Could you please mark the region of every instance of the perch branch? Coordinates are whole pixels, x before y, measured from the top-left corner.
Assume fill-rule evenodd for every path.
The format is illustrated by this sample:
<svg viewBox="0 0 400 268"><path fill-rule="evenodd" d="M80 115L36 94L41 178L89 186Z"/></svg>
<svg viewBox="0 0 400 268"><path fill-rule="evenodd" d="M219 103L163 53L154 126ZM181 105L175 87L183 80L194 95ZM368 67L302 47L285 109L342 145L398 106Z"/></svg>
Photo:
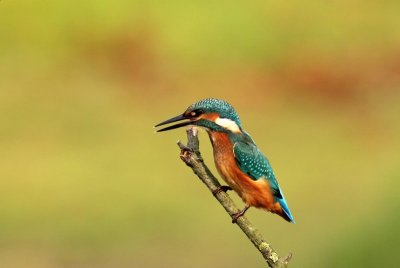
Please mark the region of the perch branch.
<svg viewBox="0 0 400 268"><path fill-rule="evenodd" d="M188 142L187 147L178 140L178 145L181 150L180 157L193 171L208 188L215 197L224 208L229 215L233 218L236 212L240 211L229 196L223 191L217 191L221 185L205 164L199 150L199 141L197 135L197 128L189 128L187 131ZM278 255L269 243L267 243L260 233L246 217L244 215L238 219L236 223L262 255L270 268L286 267L292 256L290 252L286 257L280 258Z"/></svg>

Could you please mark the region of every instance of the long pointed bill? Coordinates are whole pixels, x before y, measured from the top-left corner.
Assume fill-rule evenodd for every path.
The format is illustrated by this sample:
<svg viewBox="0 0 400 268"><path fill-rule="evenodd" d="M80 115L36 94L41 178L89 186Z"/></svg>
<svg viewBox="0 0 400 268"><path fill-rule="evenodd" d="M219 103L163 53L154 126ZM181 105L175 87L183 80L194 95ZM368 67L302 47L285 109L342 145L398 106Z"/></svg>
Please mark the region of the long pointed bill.
<svg viewBox="0 0 400 268"><path fill-rule="evenodd" d="M184 121L186 122L177 123L179 124L172 125L168 127L157 130L157 132L161 132L174 129L192 124L192 122L190 121ZM187 118L184 117L184 115L179 115L177 116L167 120L160 123L155 126L156 127L171 123L187 119Z"/></svg>

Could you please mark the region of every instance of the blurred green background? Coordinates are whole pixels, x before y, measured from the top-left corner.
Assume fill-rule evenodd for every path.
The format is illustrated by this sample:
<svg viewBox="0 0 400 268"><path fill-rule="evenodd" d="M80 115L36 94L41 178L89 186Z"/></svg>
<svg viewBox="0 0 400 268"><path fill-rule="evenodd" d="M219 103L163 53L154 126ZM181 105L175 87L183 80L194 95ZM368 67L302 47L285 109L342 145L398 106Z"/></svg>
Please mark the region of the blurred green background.
<svg viewBox="0 0 400 268"><path fill-rule="evenodd" d="M297 223L292 226L276 216L253 208L247 214L281 256L293 251L292 267L398 267L400 235L400 201L398 196L400 169L400 1L324 1L311 3L302 1L89 1L2 0L0 7L0 267L265 267L263 260L201 183L179 159L176 140L186 140L184 129L158 134L154 133L153 125L182 112L193 102L206 97L225 98L237 108L245 128L270 159ZM208 136L201 132L201 148L207 164L215 171ZM242 202L232 193L238 204Z"/></svg>

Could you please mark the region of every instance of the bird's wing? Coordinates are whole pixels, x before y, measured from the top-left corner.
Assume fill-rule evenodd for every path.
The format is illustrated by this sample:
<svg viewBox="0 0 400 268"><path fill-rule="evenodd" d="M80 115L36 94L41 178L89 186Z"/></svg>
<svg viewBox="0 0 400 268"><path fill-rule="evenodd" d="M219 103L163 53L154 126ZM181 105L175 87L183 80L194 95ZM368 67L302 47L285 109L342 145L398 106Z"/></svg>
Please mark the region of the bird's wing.
<svg viewBox="0 0 400 268"><path fill-rule="evenodd" d="M262 154L255 144L251 143L241 142L236 142L233 147L235 159L239 167L243 172L247 174L254 180L258 180L262 178L266 179L269 183L276 202L279 202L289 221L294 222L293 216L292 215L277 181L275 177L274 173L270 164L266 157Z"/></svg>
<svg viewBox="0 0 400 268"><path fill-rule="evenodd" d="M236 142L233 147L235 159L238 165L242 171L250 176L254 180L265 178L269 183L273 193L276 198L282 198L282 194L279 186L271 166L269 162L266 158L261 152L254 144L250 143L240 142Z"/></svg>

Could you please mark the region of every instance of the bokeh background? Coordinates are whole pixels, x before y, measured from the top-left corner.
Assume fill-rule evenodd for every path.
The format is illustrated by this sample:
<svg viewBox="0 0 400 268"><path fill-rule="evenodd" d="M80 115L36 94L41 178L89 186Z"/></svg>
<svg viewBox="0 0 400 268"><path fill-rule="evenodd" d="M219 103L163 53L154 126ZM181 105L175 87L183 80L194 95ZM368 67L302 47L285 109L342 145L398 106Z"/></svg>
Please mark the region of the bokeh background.
<svg viewBox="0 0 400 268"><path fill-rule="evenodd" d="M398 196L400 169L400 1L394 1L175 1L92 1L2 0L0 7L0 267L264 267L263 260L201 183L179 159L176 141L186 139L183 129L155 135L153 125L180 113L190 104L205 97L225 98L236 107L247 130L270 159L297 223L293 226L274 215L253 208L247 214L281 256L293 251L292 267L399 267L400 201ZM207 164L215 171L208 136L201 133L201 148Z"/></svg>

